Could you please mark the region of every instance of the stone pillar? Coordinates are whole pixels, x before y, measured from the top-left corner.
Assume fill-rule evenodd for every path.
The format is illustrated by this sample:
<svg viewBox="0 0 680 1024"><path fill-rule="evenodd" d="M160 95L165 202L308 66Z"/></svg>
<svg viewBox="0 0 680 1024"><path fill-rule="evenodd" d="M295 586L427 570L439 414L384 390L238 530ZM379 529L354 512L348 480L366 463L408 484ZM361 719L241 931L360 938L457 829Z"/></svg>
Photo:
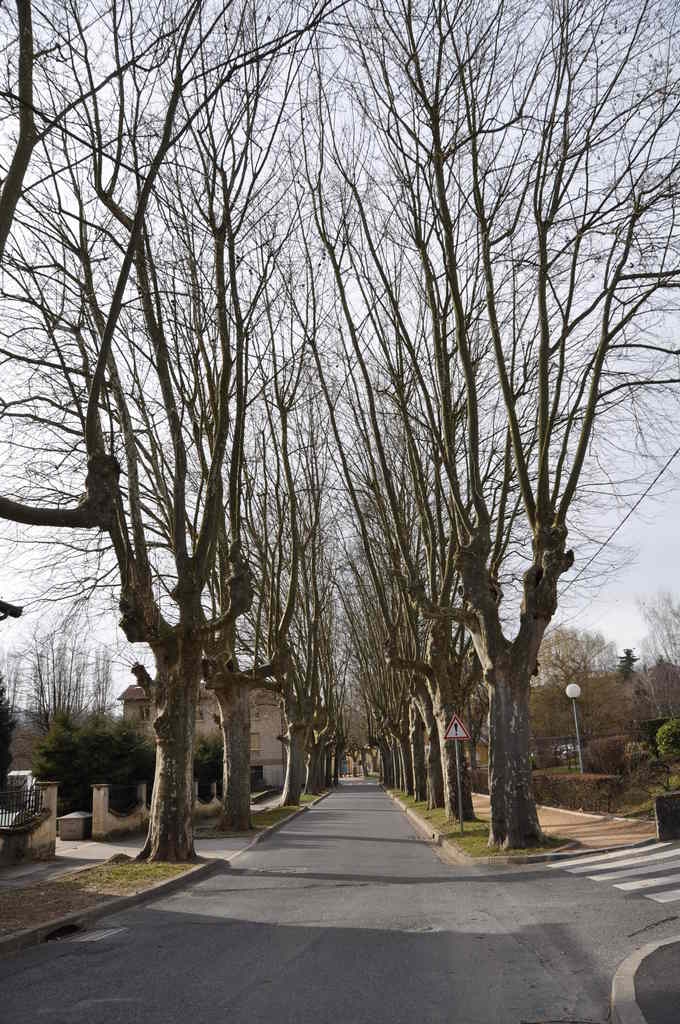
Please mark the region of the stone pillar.
<svg viewBox="0 0 680 1024"><path fill-rule="evenodd" d="M197 779L194 779L193 785L194 787L194 801L195 803L198 799L198 791L199 783Z"/></svg>
<svg viewBox="0 0 680 1024"><path fill-rule="evenodd" d="M48 835L48 841L51 848L50 856L54 855L56 847L57 815L58 789L60 783L51 781L40 781L35 784L40 788L42 795L42 801L43 809L49 811L49 817L45 822L43 827L47 829Z"/></svg>
<svg viewBox="0 0 680 1024"><path fill-rule="evenodd" d="M211 783L211 801L213 801L217 800L217 783L216 781Z"/></svg>
<svg viewBox="0 0 680 1024"><path fill-rule="evenodd" d="M103 840L108 837L109 793L109 784L94 784L92 787L93 791L92 810L92 840Z"/></svg>
<svg viewBox="0 0 680 1024"><path fill-rule="evenodd" d="M146 807L147 799L147 782L141 782L137 784L137 799L138 805L141 805L142 807Z"/></svg>

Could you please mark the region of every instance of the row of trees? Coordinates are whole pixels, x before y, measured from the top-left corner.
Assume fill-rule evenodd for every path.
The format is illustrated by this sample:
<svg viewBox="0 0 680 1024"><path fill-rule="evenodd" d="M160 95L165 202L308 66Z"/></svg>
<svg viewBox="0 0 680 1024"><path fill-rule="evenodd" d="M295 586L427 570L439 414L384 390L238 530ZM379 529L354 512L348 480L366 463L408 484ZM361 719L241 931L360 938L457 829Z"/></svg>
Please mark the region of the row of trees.
<svg viewBox="0 0 680 1024"><path fill-rule="evenodd" d="M112 656L103 644L90 641L86 632L86 621L72 609L63 616L36 624L31 641L21 649L17 645L0 660L10 706L36 733L45 735L56 717L63 716L76 720L88 715L103 715L111 713L115 707Z"/></svg>
<svg viewBox="0 0 680 1024"><path fill-rule="evenodd" d="M359 686L371 732L387 766L407 785L413 760L426 761L429 792L452 813L471 814L468 785L459 809L444 730L453 710L489 719L491 844L526 847L542 839L530 785L529 698L543 636L557 609L560 582L574 562L567 529L578 538L597 495L610 487L625 425L643 457L664 447L656 410L671 422L677 382L677 351L664 337L671 312L666 294L678 283L679 118L676 27L666 4L616 0L530 6L489 3L309 6L216 0L140 9L130 0L90 19L86 0L50 20L18 0L13 85L3 100L15 120L17 148L3 188L3 277L3 379L12 383L2 407L5 475L0 517L47 530L80 590L117 586L123 634L146 651L133 670L156 706L156 776L146 856L173 860L191 857L193 722L200 678L217 694L224 738L225 816L237 826L248 821L248 691L265 685L280 695L287 722L287 800L298 790L305 750L314 775L331 740L342 750L348 678ZM85 494L73 501L86 466Z"/></svg>

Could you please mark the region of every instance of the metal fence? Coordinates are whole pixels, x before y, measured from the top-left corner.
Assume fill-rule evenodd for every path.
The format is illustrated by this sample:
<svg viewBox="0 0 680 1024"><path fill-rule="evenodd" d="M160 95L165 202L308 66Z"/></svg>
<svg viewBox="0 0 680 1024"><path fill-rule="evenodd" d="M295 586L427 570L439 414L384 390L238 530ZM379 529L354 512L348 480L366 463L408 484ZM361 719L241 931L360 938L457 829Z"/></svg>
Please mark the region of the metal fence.
<svg viewBox="0 0 680 1024"><path fill-rule="evenodd" d="M199 800L206 803L210 802L212 798L212 786L211 782L203 779L198 780L197 795Z"/></svg>
<svg viewBox="0 0 680 1024"><path fill-rule="evenodd" d="M33 786L16 788L0 792L0 827L12 829L21 827L41 812L43 808L42 791L40 787L34 784Z"/></svg>
<svg viewBox="0 0 680 1024"><path fill-rule="evenodd" d="M124 815L132 812L138 805L138 790L136 785L130 786L109 786L109 809L118 814Z"/></svg>

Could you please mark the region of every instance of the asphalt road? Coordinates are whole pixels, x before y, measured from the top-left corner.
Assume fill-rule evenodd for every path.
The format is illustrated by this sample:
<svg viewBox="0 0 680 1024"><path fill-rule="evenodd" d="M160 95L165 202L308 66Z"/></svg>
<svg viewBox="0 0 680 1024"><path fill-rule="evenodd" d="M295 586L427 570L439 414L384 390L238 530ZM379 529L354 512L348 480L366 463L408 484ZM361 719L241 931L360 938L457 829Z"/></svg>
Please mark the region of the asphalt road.
<svg viewBox="0 0 680 1024"><path fill-rule="evenodd" d="M348 784L235 862L234 868L158 902L101 920L75 940L51 942L0 961L0 1022L65 1024L78 1020L94 1024L265 1024L410 1024L414 1022L457 1024L525 1024L539 1022L606 1022L611 977L618 963L636 947L677 930L677 912L611 886L544 867L461 867L445 864L416 836L404 815L374 784Z"/></svg>

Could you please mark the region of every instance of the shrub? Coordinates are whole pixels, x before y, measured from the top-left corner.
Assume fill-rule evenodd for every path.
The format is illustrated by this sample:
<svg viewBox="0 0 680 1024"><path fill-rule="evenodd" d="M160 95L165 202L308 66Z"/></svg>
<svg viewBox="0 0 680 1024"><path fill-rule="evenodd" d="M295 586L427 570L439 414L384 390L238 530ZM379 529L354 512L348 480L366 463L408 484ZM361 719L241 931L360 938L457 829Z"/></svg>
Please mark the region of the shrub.
<svg viewBox="0 0 680 1024"><path fill-rule="evenodd" d="M625 750L626 771L630 774L647 771L646 770L653 757L652 751L646 743L635 741L626 743Z"/></svg>
<svg viewBox="0 0 680 1024"><path fill-rule="evenodd" d="M199 785L204 785L221 779L223 774L223 745L221 737L201 738L196 745L194 756L194 777L199 781Z"/></svg>
<svg viewBox="0 0 680 1024"><path fill-rule="evenodd" d="M533 772L533 781L534 795L537 803L599 813L608 813L614 809L617 800L623 788L623 779L617 775L587 774L561 774L546 772Z"/></svg>
<svg viewBox="0 0 680 1024"><path fill-rule="evenodd" d="M59 781L59 813L88 809L91 805L91 788L94 783L105 782L119 786L128 786L154 777L155 750L127 721L111 719L101 716L93 718L82 725L77 725L67 717L61 715L53 723L45 737L36 747L33 758L33 772L36 778Z"/></svg>
<svg viewBox="0 0 680 1024"><path fill-rule="evenodd" d="M680 757L680 719L669 719L665 724L660 727L656 735L656 742L659 753L662 757L669 757L671 758Z"/></svg>
<svg viewBox="0 0 680 1024"><path fill-rule="evenodd" d="M611 736L591 740L588 744L584 753L584 767L589 773L604 774L614 774L619 775L624 773L627 767L626 756L626 750L627 738L622 736Z"/></svg>
<svg viewBox="0 0 680 1024"><path fill-rule="evenodd" d="M657 736L659 729L670 719L667 717L662 717L639 722L638 729L642 741L647 743L650 747L654 756L659 756L659 751L657 745Z"/></svg>

